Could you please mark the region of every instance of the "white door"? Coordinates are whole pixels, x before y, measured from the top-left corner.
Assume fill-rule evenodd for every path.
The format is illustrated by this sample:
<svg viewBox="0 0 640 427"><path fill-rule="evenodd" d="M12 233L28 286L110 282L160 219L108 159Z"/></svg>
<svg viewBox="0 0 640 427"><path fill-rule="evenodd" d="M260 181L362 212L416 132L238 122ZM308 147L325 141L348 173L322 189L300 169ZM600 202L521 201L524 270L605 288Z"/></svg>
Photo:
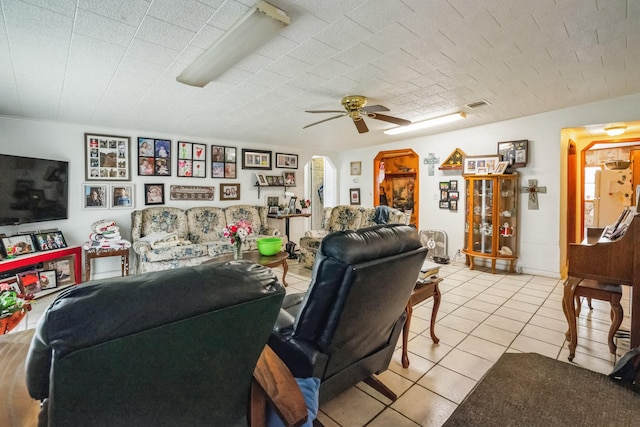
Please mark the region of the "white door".
<svg viewBox="0 0 640 427"><path fill-rule="evenodd" d="M604 170L596 172L596 183L594 203L594 225L597 227L603 227L614 223L617 219L625 206L630 206L633 195L630 168L623 170Z"/></svg>

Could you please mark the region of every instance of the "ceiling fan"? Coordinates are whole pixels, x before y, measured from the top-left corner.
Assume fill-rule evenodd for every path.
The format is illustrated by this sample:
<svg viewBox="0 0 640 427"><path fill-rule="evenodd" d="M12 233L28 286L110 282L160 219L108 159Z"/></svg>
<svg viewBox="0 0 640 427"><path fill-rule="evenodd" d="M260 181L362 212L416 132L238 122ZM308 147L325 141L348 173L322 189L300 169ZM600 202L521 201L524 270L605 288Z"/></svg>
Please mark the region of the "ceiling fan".
<svg viewBox="0 0 640 427"><path fill-rule="evenodd" d="M367 98L359 95L351 95L342 98L341 103L347 112L336 110L305 110L309 113L341 113L341 114L310 124L303 127L303 129L325 122L345 116L351 117L359 133L365 133L369 130L363 119L365 117L376 119L392 123L398 125L403 126L411 124L411 121L394 117L378 113L384 111L389 111L389 109L381 105L372 105L367 107Z"/></svg>

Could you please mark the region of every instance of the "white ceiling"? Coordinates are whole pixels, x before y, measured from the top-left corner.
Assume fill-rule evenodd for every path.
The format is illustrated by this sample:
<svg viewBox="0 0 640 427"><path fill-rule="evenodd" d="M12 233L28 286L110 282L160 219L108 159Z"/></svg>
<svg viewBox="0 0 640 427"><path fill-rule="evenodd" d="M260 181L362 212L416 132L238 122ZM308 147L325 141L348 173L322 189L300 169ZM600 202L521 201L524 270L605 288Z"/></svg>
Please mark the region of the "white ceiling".
<svg viewBox="0 0 640 427"><path fill-rule="evenodd" d="M132 129L148 131L150 136L173 133L194 137L219 138L293 146L311 145L334 151L371 145L407 137L383 135L382 130L394 125L367 118L370 133L359 135L348 116L303 130L302 126L332 116L304 113L305 109L341 109L340 98L351 94L367 95L370 104L382 104L391 110L389 114L414 121L461 110L469 114L466 120L427 130L423 134L493 122L640 92L640 0L274 0L270 3L286 11L292 22L280 34L205 88L196 88L177 83L175 77L254 4L255 0L0 0L0 114L86 124ZM463 105L482 99L492 105L473 110Z"/></svg>

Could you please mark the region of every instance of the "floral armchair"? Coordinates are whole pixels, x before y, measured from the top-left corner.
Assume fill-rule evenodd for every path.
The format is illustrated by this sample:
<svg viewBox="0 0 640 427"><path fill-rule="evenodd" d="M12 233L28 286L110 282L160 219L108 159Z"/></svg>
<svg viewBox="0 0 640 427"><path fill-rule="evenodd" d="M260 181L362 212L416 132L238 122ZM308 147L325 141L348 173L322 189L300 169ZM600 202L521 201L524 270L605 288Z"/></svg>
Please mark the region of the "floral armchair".
<svg viewBox="0 0 640 427"><path fill-rule="evenodd" d="M265 206L235 205L225 208L207 206L195 207L185 210L172 207L152 207L132 212L132 245L136 262L136 272L141 273L197 265L215 256L232 253L234 247L224 235L225 227L240 220L248 220L254 229L243 244L243 250L257 250L256 240L262 237L277 235L280 231L267 227L267 212Z"/></svg>
<svg viewBox="0 0 640 427"><path fill-rule="evenodd" d="M343 205L324 209L324 218L322 224L322 229L306 231L304 236L300 241L300 261L307 268L312 268L315 260L315 255L323 238L329 234L336 231L355 230L373 226L378 224L375 220L376 208L374 207L366 208L361 206ZM407 216L401 211L390 207L388 211L389 217L387 223L392 224L407 224Z"/></svg>

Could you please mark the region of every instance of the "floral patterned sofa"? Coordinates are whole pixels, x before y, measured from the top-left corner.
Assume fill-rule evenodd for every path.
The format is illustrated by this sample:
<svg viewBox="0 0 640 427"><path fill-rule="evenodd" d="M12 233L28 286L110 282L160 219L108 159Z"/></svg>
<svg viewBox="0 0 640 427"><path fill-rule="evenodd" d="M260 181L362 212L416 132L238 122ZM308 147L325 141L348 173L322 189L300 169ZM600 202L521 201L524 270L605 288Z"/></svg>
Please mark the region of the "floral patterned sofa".
<svg viewBox="0 0 640 427"><path fill-rule="evenodd" d="M137 273L164 270L200 264L213 257L223 254L233 253L233 246L228 238L224 237L224 228L240 220L248 220L254 229L243 244L243 251L257 249L256 239L279 234L279 230L268 228L266 206L236 205L224 208L210 206L194 207L185 210L173 207L152 207L132 212L132 241Z"/></svg>
<svg viewBox="0 0 640 427"><path fill-rule="evenodd" d="M315 260L315 255L323 238L330 233L335 231L354 230L373 226L378 224L375 220L376 208L374 207L367 208L359 206L343 205L324 209L324 217L322 223L322 229L306 231L304 236L300 240L300 262L307 268L312 268ZM402 211L393 208L389 208L388 213L388 224L407 224L407 217Z"/></svg>

